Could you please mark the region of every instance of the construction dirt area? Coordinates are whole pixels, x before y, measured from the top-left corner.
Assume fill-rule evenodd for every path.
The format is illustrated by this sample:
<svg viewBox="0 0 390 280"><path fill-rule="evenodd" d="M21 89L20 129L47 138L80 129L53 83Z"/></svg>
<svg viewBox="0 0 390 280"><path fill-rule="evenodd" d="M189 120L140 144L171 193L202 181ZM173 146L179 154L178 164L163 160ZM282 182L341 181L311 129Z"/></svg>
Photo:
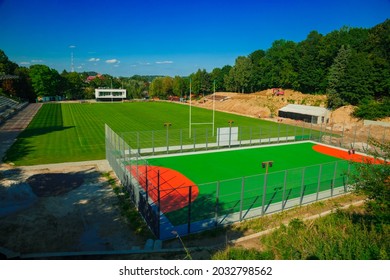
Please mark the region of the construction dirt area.
<svg viewBox="0 0 390 280"><path fill-rule="evenodd" d="M274 89L269 89L264 91L248 94L218 92L214 93L217 97L213 103L213 95L206 96L197 101L191 103L194 105L205 108L212 109L214 105L216 110L226 112L277 122L279 121L288 124L301 126L301 122L294 120L278 118L278 110L289 104L294 104L326 107L327 99L326 95L317 95L305 94L291 90L283 90L283 95L276 95ZM384 125L364 125L364 121L356 118L351 115L356 107L349 105L337 109L331 112L330 120L327 124L313 126L314 129L331 131L333 133L351 134L351 137L360 136L363 142L369 137L373 137L379 140L390 139L390 117L380 120Z"/></svg>
<svg viewBox="0 0 390 280"><path fill-rule="evenodd" d="M118 203L118 198L108 180L106 175L115 176L106 160L85 162L56 164L26 167L0 163L0 258L55 258L78 257L78 253L89 258L110 255L112 259L120 251L123 258L143 259L186 258L182 251L184 245L177 240L150 246L150 237L143 236L133 231L131 221L122 216ZM226 93L216 93L218 99L215 103L216 110L272 121L280 121L277 115L278 109L290 103L325 107L326 95L307 95L289 90L284 90L284 95L274 96L272 89L250 94ZM345 106L333 112L327 127L335 132L340 131L372 136L381 139L390 137L390 128L382 126L364 126L363 121L353 118L351 114L353 110L353 106ZM210 234L191 242L191 246L205 248L219 243L227 244L229 239L243 238L247 233L222 232L221 236ZM8 131L6 125L1 125L0 130L1 146L11 145L18 133L15 129L23 130L26 125ZM208 96L196 101L192 105L211 109L213 105L212 97ZM199 250L191 256L196 259L209 259L209 249ZM243 247L253 247L253 239L241 241ZM298 125L295 120L282 119L282 123ZM15 122L15 119L9 119L7 123ZM390 123L390 118L382 121ZM177 255L169 254L178 251Z"/></svg>

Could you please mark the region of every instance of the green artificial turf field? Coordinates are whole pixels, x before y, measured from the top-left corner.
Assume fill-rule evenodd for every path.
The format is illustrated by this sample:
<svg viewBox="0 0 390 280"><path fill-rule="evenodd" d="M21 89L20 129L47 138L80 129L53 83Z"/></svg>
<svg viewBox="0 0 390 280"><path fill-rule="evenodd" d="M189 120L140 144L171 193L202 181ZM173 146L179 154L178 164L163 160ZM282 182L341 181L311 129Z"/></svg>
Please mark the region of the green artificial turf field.
<svg viewBox="0 0 390 280"><path fill-rule="evenodd" d="M245 210L262 206L265 174L266 169L261 167L263 161L273 161L273 166L268 169L265 204L280 202L284 198L296 198L321 191L328 190L332 187L341 187L345 182L344 172L348 170L348 161L341 160L334 157L319 153L313 150L314 143L296 143L290 144L234 150L161 157L154 157L147 160L149 165L170 168L183 174L196 184L199 190L199 195L191 205L192 217L195 221L214 217L216 197L218 191L219 214L239 212L240 208ZM188 216L188 206L181 209L165 214L176 225L185 224ZM217 181L219 181L219 189L217 192ZM163 203L171 203L167 201Z"/></svg>
<svg viewBox="0 0 390 280"><path fill-rule="evenodd" d="M124 132L160 131L161 136L165 140L164 123L168 122L172 124L170 131L177 129L188 129L189 115L189 107L185 105L166 102L136 102L132 103L56 103L44 104L25 131L21 133L12 147L8 150L5 158L7 162L12 162L17 165L30 165L101 159L105 159L104 127L105 123L118 133L124 135ZM277 123L269 122L257 119L219 112L215 112L215 127L227 127L229 120L234 120L234 125L242 127L260 127L260 135L272 135L277 136L278 130L282 129L284 134L294 135L298 128ZM204 109L193 107L192 122L212 122L212 111ZM186 139L190 144L192 139Z"/></svg>

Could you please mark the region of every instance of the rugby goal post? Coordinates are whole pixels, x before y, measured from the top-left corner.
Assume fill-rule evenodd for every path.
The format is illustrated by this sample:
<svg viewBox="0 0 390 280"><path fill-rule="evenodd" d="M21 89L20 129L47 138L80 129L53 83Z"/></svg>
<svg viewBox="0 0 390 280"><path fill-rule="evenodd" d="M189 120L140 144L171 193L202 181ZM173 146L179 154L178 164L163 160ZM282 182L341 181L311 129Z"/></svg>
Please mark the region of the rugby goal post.
<svg viewBox="0 0 390 280"><path fill-rule="evenodd" d="M192 136L192 126L195 125L212 125L212 136L214 136L215 124L215 80L213 87L214 87L213 94L213 101L212 118L212 122L206 122L202 123L196 122L192 122L192 87L191 78L190 81L190 87L189 94L190 98L189 113L189 138L193 137Z"/></svg>

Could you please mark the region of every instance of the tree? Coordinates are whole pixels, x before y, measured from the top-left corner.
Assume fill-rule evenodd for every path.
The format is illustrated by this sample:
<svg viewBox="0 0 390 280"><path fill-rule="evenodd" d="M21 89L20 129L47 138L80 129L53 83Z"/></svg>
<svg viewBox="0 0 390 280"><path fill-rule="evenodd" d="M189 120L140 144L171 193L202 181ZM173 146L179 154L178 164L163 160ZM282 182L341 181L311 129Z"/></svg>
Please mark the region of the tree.
<svg viewBox="0 0 390 280"><path fill-rule="evenodd" d="M195 74L191 74L190 76L192 85L192 92L205 95L205 94L209 94L212 90L211 82L210 80L210 76L205 69L201 70L202 69L198 69L198 70Z"/></svg>
<svg viewBox="0 0 390 280"><path fill-rule="evenodd" d="M168 76L166 76L162 78L162 87L163 97L166 98L173 95L173 78Z"/></svg>
<svg viewBox="0 0 390 280"><path fill-rule="evenodd" d="M147 92L148 87L148 83L142 80L133 79L133 78L128 79L126 78L122 78L122 82L123 86L127 91L127 96L129 99L136 98L141 98L145 97L145 93Z"/></svg>
<svg viewBox="0 0 390 280"><path fill-rule="evenodd" d="M3 50L0 50L0 76L5 75L13 75L18 67L19 66L15 63L9 60L8 56L7 56Z"/></svg>
<svg viewBox="0 0 390 280"><path fill-rule="evenodd" d="M320 53L321 48L323 48L322 44L322 40L323 36L316 31L312 31L307 37L306 39L297 45L297 51L299 58L297 61L298 65L298 75L297 79L298 81L299 87L296 89L306 93L319 93L324 90L324 80L326 80L326 67Z"/></svg>
<svg viewBox="0 0 390 280"><path fill-rule="evenodd" d="M161 77L157 77L150 83L149 93L151 97L156 97L160 98L167 97L164 95L163 88L163 78Z"/></svg>
<svg viewBox="0 0 390 280"><path fill-rule="evenodd" d="M247 57L241 56L236 59L236 60L234 68L236 70L232 71L233 76L234 84L237 88L238 88L241 93L249 92L253 90L253 65L251 59Z"/></svg>
<svg viewBox="0 0 390 280"><path fill-rule="evenodd" d="M90 96L85 96L86 92L84 92L85 84L80 74L76 72L63 72L61 76L65 79L63 84L64 88L63 91L67 99L77 99L92 98L91 94L92 92L88 95Z"/></svg>
<svg viewBox="0 0 390 280"><path fill-rule="evenodd" d="M234 67L232 67L229 71L228 75L226 75L224 76L224 80L225 86L227 91L237 92L239 89L235 78L236 74L236 68Z"/></svg>
<svg viewBox="0 0 390 280"><path fill-rule="evenodd" d="M35 102L36 98L36 94L34 92L29 74L29 69L25 67L19 67L19 68L15 70L15 74L20 78L17 81L17 91L16 93L17 97L27 100L30 102Z"/></svg>
<svg viewBox="0 0 390 280"><path fill-rule="evenodd" d="M29 74L32 82L32 86L36 95L39 96L53 96L62 95L62 92L60 91L61 77L56 70L52 69L45 65L34 65L30 67Z"/></svg>
<svg viewBox="0 0 390 280"><path fill-rule="evenodd" d="M187 94L188 90L187 92L188 87L186 82L185 79L179 76L175 76L173 80L172 89L175 96L183 97Z"/></svg>
<svg viewBox="0 0 390 280"><path fill-rule="evenodd" d="M298 89L299 87L297 79L298 75L296 71L297 65L296 67L297 62L296 43L290 41L282 40L278 40L273 43L271 48L267 51L265 56L262 62L261 66L264 72L262 84L269 88L275 87L292 88Z"/></svg>
<svg viewBox="0 0 390 280"><path fill-rule="evenodd" d="M346 68L342 70L343 72L336 86L336 90L341 99L346 103L354 105L359 105L362 100L367 99L374 99L375 83L373 77L374 71L372 61L369 59L367 54L361 52L359 53L352 49L351 49L346 60Z"/></svg>
<svg viewBox="0 0 390 280"><path fill-rule="evenodd" d="M261 50L258 50L253 52L247 57L251 60L253 69L252 71L253 79L253 84L252 86L254 91L265 89L262 85L261 80L261 79L264 74L263 68L260 66L262 66L262 62L265 56L265 51Z"/></svg>
<svg viewBox="0 0 390 280"><path fill-rule="evenodd" d="M225 77L230 74L229 73L229 72L232 68L232 66L228 65L226 65L221 68L214 68L210 75L210 80L214 83L215 81L215 90L218 91L226 91L227 89L225 81Z"/></svg>
<svg viewBox="0 0 390 280"><path fill-rule="evenodd" d="M375 164L373 160L362 163L355 163L356 171L352 173L351 177L354 190L357 194L362 194L367 196L366 206L368 213L372 215L378 220L384 222L389 223L390 219L390 166L389 162L390 156L390 142L381 143L373 138L369 139L369 144L377 148L369 153L375 157L383 159L383 161L379 164Z"/></svg>
<svg viewBox="0 0 390 280"><path fill-rule="evenodd" d="M345 75L349 60L351 52L350 47L342 45L332 65L329 70L327 94L328 94L328 107L334 109L343 106L346 102L340 95L339 90L343 81Z"/></svg>

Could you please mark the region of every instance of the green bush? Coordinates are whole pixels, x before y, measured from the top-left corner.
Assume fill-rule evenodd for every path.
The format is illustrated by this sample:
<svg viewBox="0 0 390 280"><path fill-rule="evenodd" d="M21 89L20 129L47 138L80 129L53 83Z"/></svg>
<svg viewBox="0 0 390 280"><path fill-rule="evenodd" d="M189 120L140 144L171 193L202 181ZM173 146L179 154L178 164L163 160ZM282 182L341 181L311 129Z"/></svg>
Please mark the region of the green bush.
<svg viewBox="0 0 390 280"><path fill-rule="evenodd" d="M369 100L365 100L357 107L353 113L354 116L360 119L376 120L390 116L390 98L385 98L385 99L381 101Z"/></svg>
<svg viewBox="0 0 390 280"><path fill-rule="evenodd" d="M228 247L224 250L214 254L213 259L233 259L238 260L260 259L305 260L311 259L334 260L388 260L390 256L390 224L388 222L378 222L369 215L351 211L342 211L338 210L333 214L316 220L306 221L299 219L294 219L290 221L289 225L281 225L280 228L267 235L262 236L258 241L259 246L261 245L261 250Z"/></svg>

